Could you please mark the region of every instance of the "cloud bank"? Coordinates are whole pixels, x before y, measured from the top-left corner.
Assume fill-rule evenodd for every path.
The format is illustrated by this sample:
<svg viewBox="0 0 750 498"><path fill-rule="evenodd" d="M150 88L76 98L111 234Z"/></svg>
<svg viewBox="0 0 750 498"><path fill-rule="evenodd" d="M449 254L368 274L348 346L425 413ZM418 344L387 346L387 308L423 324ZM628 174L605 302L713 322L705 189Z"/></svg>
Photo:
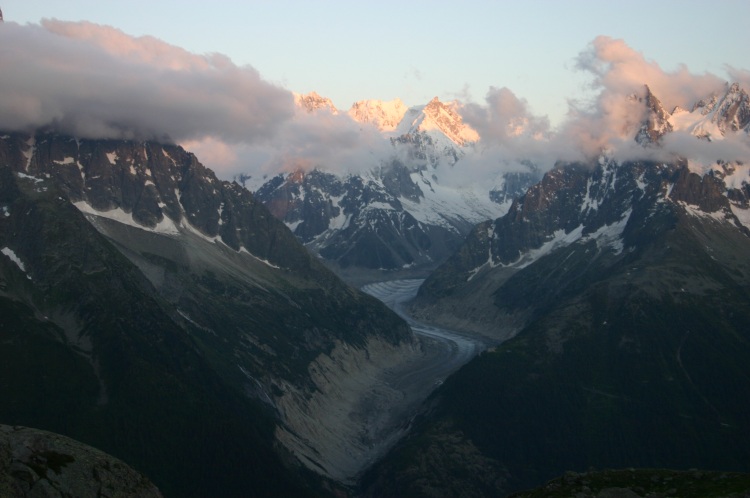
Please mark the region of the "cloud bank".
<svg viewBox="0 0 750 498"><path fill-rule="evenodd" d="M722 96L726 90L727 81L711 73L693 74L683 65L672 71L667 71L627 45L624 41L601 36L591 42L576 58L575 68L590 76L589 90L592 97L585 101L570 100L568 118L555 130L550 130L547 118L531 115L525 101L506 88L491 88L482 104L467 104L461 108L462 117L481 134L479 154L469 162L479 181L483 173L488 177L497 170L516 170L523 159L532 161L541 171L549 169L557 162L590 161L605 151L620 161L643 159L669 161L681 156L708 166L720 159L727 161L750 161L750 139L745 132L711 141L700 140L686 131L675 131L665 136L660 147L642 147L633 140L647 116L643 100L647 85L669 113L677 106L690 111L698 101L713 95ZM726 67L731 82L739 82L742 88L750 89L750 71Z"/></svg>
<svg viewBox="0 0 750 498"><path fill-rule="evenodd" d="M388 142L373 129L359 125L346 116L337 116L322 112L309 114L295 107L292 93L267 82L251 66L238 66L221 54L197 55L149 36L133 37L114 28L90 23L43 20L41 25L20 25L10 22L0 26L0 129L26 131L50 129L82 138L153 140L179 143L224 177L247 171L270 173L298 168L324 167L338 171L370 167L378 163L375 158L386 153Z"/></svg>
<svg viewBox="0 0 750 498"><path fill-rule="evenodd" d="M222 55L195 55L151 37L131 37L116 29L84 22L76 23L45 20L41 26L6 23L0 27L0 70L2 77L0 92L0 129L31 130L47 127L85 138L150 139L182 141L199 138L209 134L227 142L252 142L272 135L279 126L293 116L293 99L289 92L263 81L256 70L248 66L238 67Z"/></svg>
<svg viewBox="0 0 750 498"><path fill-rule="evenodd" d="M197 55L152 37L133 37L111 27L84 22L45 20L39 25L0 24L0 131L50 129L80 137L168 141L181 144L225 179L237 173L268 174L317 167L338 173L355 172L374 167L395 153L388 140L374 127L354 122L348 115L319 110L311 114L296 106L291 92L267 82L251 66L238 66L221 54ZM633 142L633 137L645 116L645 106L632 96L643 96L646 84L670 112L676 105L689 110L698 99L725 91L725 80L711 73L693 74L684 65L667 72L622 41L600 35L575 58L575 68L590 76L589 92L594 96L586 101L570 101L568 119L553 131L546 116L533 116L526 101L504 87L491 87L482 103L464 103L459 109L465 122L480 133L481 140L446 180L469 183L495 178L504 171L522 171L529 160L543 172L559 161L587 161L606 150L621 159L672 159L678 155L705 162L720 159L750 161L750 146L747 134L709 143L677 131L665 138L661 149L644 149ZM750 87L750 71L726 66L727 75L746 89Z"/></svg>

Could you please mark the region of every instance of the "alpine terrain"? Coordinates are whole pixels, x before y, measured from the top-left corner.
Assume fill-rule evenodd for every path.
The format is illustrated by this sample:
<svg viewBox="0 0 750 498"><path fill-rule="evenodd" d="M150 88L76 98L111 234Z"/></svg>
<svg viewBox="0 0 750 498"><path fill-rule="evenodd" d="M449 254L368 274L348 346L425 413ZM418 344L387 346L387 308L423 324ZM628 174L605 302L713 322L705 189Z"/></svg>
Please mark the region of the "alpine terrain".
<svg viewBox="0 0 750 498"><path fill-rule="evenodd" d="M301 495L320 491L330 477L342 479L358 472L374 451L366 436L368 422L354 411L379 380L370 373L422 355L406 323L375 299L345 285L305 250L292 233L243 187L220 180L182 147L149 142L82 140L41 131L35 134L5 133L0 138L0 334L1 422L52 430L102 449L141 470L168 496L208 496L220 489L226 495ZM347 454L355 444L366 445L357 459Z"/></svg>
<svg viewBox="0 0 750 498"><path fill-rule="evenodd" d="M348 112L349 117L364 125L374 126L389 139L393 149L391 157L376 162L359 173L338 174L327 170L324 163L309 171L299 170L279 175L264 181L254 180L248 186L273 214L285 223L301 241L340 273L355 281L363 273L367 279L379 278L383 269L393 275L423 274L444 260L459 247L463 239L476 223L497 217L507 211L513 198L539 178L534 165L523 166L523 171L498 176L492 185L456 186L445 180L447 176L459 174L462 158L476 153L477 132L462 122L457 102L443 103L436 97L426 105L408 108L399 100L388 102L369 100L356 102ZM314 93L297 97L297 104L309 112L338 112L331 102Z"/></svg>
<svg viewBox="0 0 750 498"><path fill-rule="evenodd" d="M594 80L586 89L590 101L568 101L568 117L555 129L507 88L490 87L483 103L433 100L411 107L400 101L360 100L344 112L318 93L294 94L219 53L198 55L150 36L133 37L112 26L46 19L37 24L0 23L0 442L0 496L319 496L323 497L456 496L741 496L750 490L750 109L747 71L727 66L735 85L709 74L692 78L684 66L667 73L619 40L598 36L574 63ZM446 70L464 74L445 57L472 48L469 38L446 52L427 47ZM326 57L311 44L300 51L314 68ZM374 57L346 57L385 72ZM419 40L403 54L419 59L424 53Z"/></svg>
<svg viewBox="0 0 750 498"><path fill-rule="evenodd" d="M750 351L750 165L721 161L705 166L685 160L617 160L605 152L590 163L558 164L516 201L505 216L476 225L463 246L423 282L411 312L420 319L492 337L501 344L473 360L437 390L411 433L365 480L369 495L432 496L437 489L446 494L498 495L539 485L565 472L599 468L641 467L746 471L750 455L750 379L747 370ZM630 136L644 147L643 157L655 156L674 132L689 132L697 140L745 139L750 131L750 101L739 85L730 85L724 93L697 102L692 109L667 112L648 88L633 100L643 107L643 119Z"/></svg>

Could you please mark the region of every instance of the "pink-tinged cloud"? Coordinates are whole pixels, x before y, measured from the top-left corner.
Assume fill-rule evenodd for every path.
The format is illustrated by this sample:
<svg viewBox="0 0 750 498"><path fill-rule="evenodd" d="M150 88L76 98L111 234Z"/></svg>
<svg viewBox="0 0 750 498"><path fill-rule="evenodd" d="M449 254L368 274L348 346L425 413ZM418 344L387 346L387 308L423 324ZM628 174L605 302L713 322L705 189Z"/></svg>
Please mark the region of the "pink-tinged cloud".
<svg viewBox="0 0 750 498"><path fill-rule="evenodd" d="M251 143L272 135L281 124L292 118L294 110L292 93L262 80L255 68L238 66L222 55L196 55L151 37L132 37L114 28L87 23L72 23L45 19L41 26L6 23L0 26L0 129L30 131L41 128L49 128L84 138L148 139L179 141L194 140L209 136L230 143Z"/></svg>
<svg viewBox="0 0 750 498"><path fill-rule="evenodd" d="M525 136L538 137L548 133L550 127L548 118L533 116L530 112L526 101L517 97L511 90L505 87L499 88L491 87L485 98L485 105L481 105L470 103L463 106L461 113L463 120L478 132L484 144L494 144L505 143L519 137Z"/></svg>
<svg viewBox="0 0 750 498"><path fill-rule="evenodd" d="M587 102L570 101L568 118L557 130L551 131L546 118L531 115L525 101L506 88L491 88L482 104L465 104L461 109L462 118L481 135L476 154L465 157L461 165L461 177L482 181L501 171L523 168L522 161L529 161L543 171L553 166L556 162L590 161L605 152L619 160L646 159L669 161L681 156L708 166L720 159L728 161L750 161L750 138L745 132L709 142L677 130L664 138L660 147L643 147L633 139L647 117L647 109L644 103L647 85L669 113L677 106L690 111L699 100L715 95L721 96L727 88L725 80L711 73L693 74L683 65L668 72L620 40L600 35L576 59L576 68L589 74L593 97ZM739 82L741 87L750 90L750 71L726 67L731 82Z"/></svg>
<svg viewBox="0 0 750 498"><path fill-rule="evenodd" d="M641 91L644 85L648 85L654 94L658 96L670 113L676 105L688 109L699 99L722 89L725 83L723 79L710 73L698 74L691 73L684 64L672 71L665 71L654 61L648 60L639 52L628 46L625 41L604 36L599 36L576 58L576 68L590 73L593 77L592 86L606 93L616 93L624 95Z"/></svg>
<svg viewBox="0 0 750 498"><path fill-rule="evenodd" d="M647 86L660 101L667 112L672 112L677 106L690 111L698 100L721 94L726 90L726 81L711 73L692 74L684 64L673 71L665 71L656 62L648 60L640 53L630 47L623 41L600 35L576 58L576 68L586 72L592 77L591 88L597 92L592 102L585 103L571 102L568 119L561 127L554 140L560 144L573 144L586 157L596 156L605 150L623 159L634 158L652 158L656 155L666 160L667 152L671 158L681 154L678 145L683 144L685 154L698 154L701 148L710 148L715 160L721 158L722 146L697 141L689 143L683 140L668 139L669 147L663 147L658 154L653 150L648 150L634 144L633 140L646 116L647 110L643 102ZM744 151L744 146L736 147L736 140L726 140L724 149L729 160L737 160L736 153ZM742 71L727 71L733 79L742 75Z"/></svg>

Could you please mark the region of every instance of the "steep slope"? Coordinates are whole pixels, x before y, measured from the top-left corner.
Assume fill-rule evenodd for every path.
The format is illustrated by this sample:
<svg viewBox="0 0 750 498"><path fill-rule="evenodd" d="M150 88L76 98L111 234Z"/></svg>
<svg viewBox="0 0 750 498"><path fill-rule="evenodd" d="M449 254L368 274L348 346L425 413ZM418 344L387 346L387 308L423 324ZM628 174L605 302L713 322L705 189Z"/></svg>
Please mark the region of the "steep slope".
<svg viewBox="0 0 750 498"><path fill-rule="evenodd" d="M14 347L3 350L9 357L4 378L24 381L6 385L8 400L0 416L7 422L45 427L96 445L145 470L167 495L207 495L219 488L230 494L302 493L305 480L299 475L292 479L273 448L277 430L306 435L295 430L306 416L305 403L315 394L358 372L332 368L324 380L313 374L332 354L346 358L342 348L358 358L370 349L394 352L404 345L411 351L411 335L405 323L374 299L344 285L304 249L289 231L238 185L219 181L190 154L177 147L148 143L89 141L41 134L34 137L9 134L0 139L0 162L3 166L1 210L3 286L4 330ZM383 361L384 353L367 361ZM307 445L324 444L312 438ZM288 436L283 441L294 451Z"/></svg>
<svg viewBox="0 0 750 498"><path fill-rule="evenodd" d="M273 418L261 406L231 391L210 368L195 342L194 329L183 327L141 273L92 227L51 181L18 177L5 166L0 168L3 205L7 214L0 222L0 242L4 256L0 258L2 323L2 402L0 417L5 423L40 427L76 438L116 456L149 475L167 496L207 495L218 484L232 494L256 489L258 494L271 494L276 488L301 493L300 487L287 479L289 475L272 449ZM237 458L226 461L227 453Z"/></svg>
<svg viewBox="0 0 750 498"><path fill-rule="evenodd" d="M537 485L567 470L581 471L588 468L657 467L745 470L750 448L750 379L743 367L750 359L750 231L740 221L747 209L747 168L743 190L729 189L723 180L729 171L716 171L702 176L690 171L686 164L616 163L606 160L596 165L571 165L554 169L517 201L505 217L478 226L463 247L426 281L414 309L426 318L470 327L506 342L476 359L444 383L412 435L365 481L372 495L396 493L427 497L432 489L463 489L470 494L500 494Z"/></svg>

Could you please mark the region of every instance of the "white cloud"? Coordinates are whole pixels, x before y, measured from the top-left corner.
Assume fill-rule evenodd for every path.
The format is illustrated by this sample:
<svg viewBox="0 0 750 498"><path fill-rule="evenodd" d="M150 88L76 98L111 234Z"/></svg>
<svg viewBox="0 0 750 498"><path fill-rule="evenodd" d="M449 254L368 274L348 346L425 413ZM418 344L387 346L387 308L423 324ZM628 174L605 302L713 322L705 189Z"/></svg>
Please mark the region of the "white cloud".
<svg viewBox="0 0 750 498"><path fill-rule="evenodd" d="M222 55L195 55L151 37L131 37L113 28L84 22L78 24L45 19L41 26L6 23L0 26L0 66L3 75L0 84L0 129L29 130L48 127L86 138L169 139L176 141L197 139L209 135L228 142L251 142L272 135L278 126L293 116L293 101L291 93L262 80L255 68L237 66Z"/></svg>

